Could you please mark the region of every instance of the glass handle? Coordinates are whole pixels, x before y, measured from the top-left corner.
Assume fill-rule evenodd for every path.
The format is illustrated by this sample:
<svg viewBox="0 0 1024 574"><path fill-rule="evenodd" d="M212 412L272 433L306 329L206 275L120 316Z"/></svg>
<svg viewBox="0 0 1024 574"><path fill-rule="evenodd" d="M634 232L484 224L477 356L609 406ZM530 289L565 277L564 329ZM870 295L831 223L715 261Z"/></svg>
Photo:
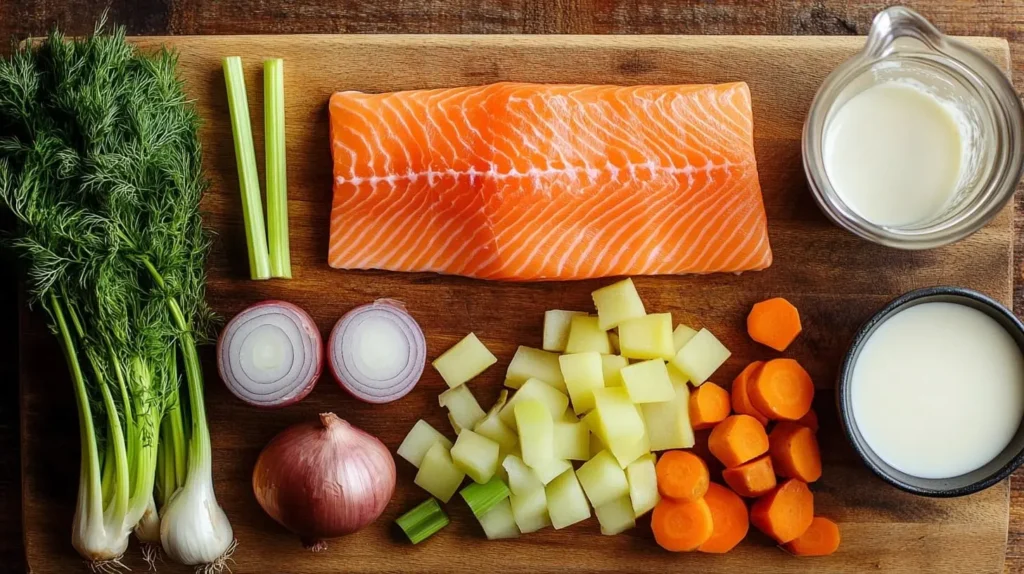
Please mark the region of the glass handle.
<svg viewBox="0 0 1024 574"><path fill-rule="evenodd" d="M916 39L932 49L939 51L945 43L945 36L927 20L915 11L902 6L893 6L878 13L873 21L863 53L873 58L880 58L887 55L892 51L895 41L899 38L907 37Z"/></svg>

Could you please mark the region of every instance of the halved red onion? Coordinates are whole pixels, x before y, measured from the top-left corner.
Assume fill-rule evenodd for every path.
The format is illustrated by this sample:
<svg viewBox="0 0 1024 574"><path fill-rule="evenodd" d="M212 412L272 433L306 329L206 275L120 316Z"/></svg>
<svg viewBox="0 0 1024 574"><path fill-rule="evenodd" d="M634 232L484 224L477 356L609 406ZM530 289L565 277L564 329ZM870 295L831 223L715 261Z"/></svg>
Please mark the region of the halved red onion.
<svg viewBox="0 0 1024 574"><path fill-rule="evenodd" d="M290 303L276 300L268 300L248 307L233 318L222 331L217 347L218 367L221 378L232 393L245 402L258 407L281 407L299 401L311 392L321 372L323 357L322 339L312 318L302 309Z"/></svg>
<svg viewBox="0 0 1024 574"><path fill-rule="evenodd" d="M334 327L328 342L328 350L331 369L340 386L358 399L371 403L386 403L399 399L412 390L421 377L426 361L426 347L424 335L418 323L410 316L401 302L388 299L382 299L354 309L342 317Z"/></svg>

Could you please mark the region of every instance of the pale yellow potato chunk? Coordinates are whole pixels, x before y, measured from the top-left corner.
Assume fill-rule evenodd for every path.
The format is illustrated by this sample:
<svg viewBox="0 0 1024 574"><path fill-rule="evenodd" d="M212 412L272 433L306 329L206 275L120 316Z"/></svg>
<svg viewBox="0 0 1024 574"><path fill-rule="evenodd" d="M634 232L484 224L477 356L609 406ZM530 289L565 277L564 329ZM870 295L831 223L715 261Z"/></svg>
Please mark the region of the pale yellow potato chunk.
<svg viewBox="0 0 1024 574"><path fill-rule="evenodd" d="M628 278L618 282L599 289L591 293L598 313L600 329L606 331L615 327L625 320L644 316L646 312L642 301L631 279Z"/></svg>
<svg viewBox="0 0 1024 574"><path fill-rule="evenodd" d="M532 533L551 525L551 521L548 515L546 491L543 487L521 494L511 493L509 498L515 522L522 534Z"/></svg>
<svg viewBox="0 0 1024 574"><path fill-rule="evenodd" d="M712 334L706 329L702 329L678 351L670 362L674 366L696 386L703 384L731 355L730 351Z"/></svg>
<svg viewBox="0 0 1024 574"><path fill-rule="evenodd" d="M559 420L569 405L569 397L547 384L537 379L531 379L524 383L506 404L499 415L502 421L512 429L516 429L517 425L514 414L514 408L517 403L524 400L536 400L541 402L548 410L552 420Z"/></svg>
<svg viewBox="0 0 1024 574"><path fill-rule="evenodd" d="M506 375L505 384L508 388L518 389L526 381L532 378L540 380L565 393L565 387L558 360L558 354L525 346L519 346L509 365Z"/></svg>
<svg viewBox="0 0 1024 574"><path fill-rule="evenodd" d="M653 509L660 500L660 496L657 485L656 466L656 458L654 454L645 454L628 465L625 470L629 487L629 496L634 516L638 518Z"/></svg>
<svg viewBox="0 0 1024 574"><path fill-rule="evenodd" d="M474 481L481 484L487 483L494 475L499 463L499 445L494 441L467 429L463 429L450 452L453 462Z"/></svg>
<svg viewBox="0 0 1024 574"><path fill-rule="evenodd" d="M439 373L450 388L459 386L483 372L487 368L497 362L497 358L481 343L474 333L470 333L464 338L433 361L432 365Z"/></svg>
<svg viewBox="0 0 1024 574"><path fill-rule="evenodd" d="M697 331L686 325L681 324L676 326L672 334L674 352L678 352L693 336L697 334Z"/></svg>
<svg viewBox="0 0 1024 574"><path fill-rule="evenodd" d="M663 359L653 359L630 365L621 369L620 374L630 398L636 404L661 402L671 400L674 394L666 365Z"/></svg>
<svg viewBox="0 0 1024 574"><path fill-rule="evenodd" d="M415 478L413 482L443 502L447 503L465 478L465 473L455 465L448 449L444 444L437 442L429 449L423 458Z"/></svg>
<svg viewBox="0 0 1024 574"><path fill-rule="evenodd" d="M483 529L488 540L515 538L519 536L520 532L514 518L510 500L507 498L496 504L488 511L478 518L479 523Z"/></svg>
<svg viewBox="0 0 1024 574"><path fill-rule="evenodd" d="M609 442L608 449L616 459L621 469L625 469L628 465L642 456L651 452L649 438L645 428L641 436L638 440L630 442L624 439ZM639 417L639 404L635 408Z"/></svg>
<svg viewBox="0 0 1024 574"><path fill-rule="evenodd" d="M532 468L534 473L540 481L546 485L567 470L571 470L572 466L571 462L563 459L553 458Z"/></svg>
<svg viewBox="0 0 1024 574"><path fill-rule="evenodd" d="M436 443L441 443L449 450L452 446L452 442L423 419L416 422L397 450L397 454L418 468L428 450Z"/></svg>
<svg viewBox="0 0 1024 574"><path fill-rule="evenodd" d="M517 402L514 406L514 413L519 435L519 442L523 461L529 466L534 468L548 462L554 458L554 428L551 413L545 405L534 398Z"/></svg>
<svg viewBox="0 0 1024 574"><path fill-rule="evenodd" d="M592 351L602 354L612 354L611 346L608 333L599 328L598 317L582 316L576 316L571 319L570 331L565 351L567 353L579 353Z"/></svg>
<svg viewBox="0 0 1024 574"><path fill-rule="evenodd" d="M589 459L590 432L588 427L584 422L567 423L557 421L554 425L554 456L560 459L585 461Z"/></svg>
<svg viewBox="0 0 1024 574"><path fill-rule="evenodd" d="M631 359L659 359L670 360L676 353L673 344L672 318L670 313L657 313L623 321L618 327L620 354L624 357Z"/></svg>
<svg viewBox="0 0 1024 574"><path fill-rule="evenodd" d="M649 440L651 450L657 451L690 448L694 446L695 439L689 418L689 390L685 382L677 380L672 382L673 398L669 401L658 403L648 403L639 405L641 410Z"/></svg>
<svg viewBox="0 0 1024 574"><path fill-rule="evenodd" d="M629 496L623 496L598 507L595 507L594 512L600 524L600 530L603 535L616 535L635 527L635 517Z"/></svg>
<svg viewBox="0 0 1024 574"><path fill-rule="evenodd" d="M555 529L562 529L587 519L591 516L590 508L583 490L575 473L570 468L559 475L548 484L546 488L547 503L550 520Z"/></svg>
<svg viewBox="0 0 1024 574"><path fill-rule="evenodd" d="M604 388L604 381L601 354L594 352L585 352L573 354L562 355L559 359L562 372L574 412L579 416L594 408L593 389Z"/></svg>
<svg viewBox="0 0 1024 574"><path fill-rule="evenodd" d="M570 325L572 317L577 316L584 316L588 313L577 311L553 310L549 310L545 312L543 330L543 342L542 346L545 351L564 352L568 339Z"/></svg>
<svg viewBox="0 0 1024 574"><path fill-rule="evenodd" d="M624 387L613 387L594 390L596 416L602 440L611 447L616 443L632 444L641 439L645 433L643 421Z"/></svg>
<svg viewBox="0 0 1024 574"><path fill-rule="evenodd" d="M502 451L506 453L513 451L518 446L518 437L515 431L507 426L501 419L498 412L492 410L488 415L474 426L472 430L478 434L487 438L497 443Z"/></svg>
<svg viewBox="0 0 1024 574"><path fill-rule="evenodd" d="M618 355L601 355L604 386L609 387L613 387L622 386L623 382L621 376L621 369L628 366L629 362L626 358Z"/></svg>
<svg viewBox="0 0 1024 574"><path fill-rule="evenodd" d="M440 406L447 408L452 422L462 428L472 428L487 415L480 406L472 393L466 385L459 386L449 389L439 395L439 402Z"/></svg>
<svg viewBox="0 0 1024 574"><path fill-rule="evenodd" d="M581 466L577 471L577 477L592 506L596 508L619 497L628 495L629 488L625 473L618 463L615 457L608 451L602 451Z"/></svg>

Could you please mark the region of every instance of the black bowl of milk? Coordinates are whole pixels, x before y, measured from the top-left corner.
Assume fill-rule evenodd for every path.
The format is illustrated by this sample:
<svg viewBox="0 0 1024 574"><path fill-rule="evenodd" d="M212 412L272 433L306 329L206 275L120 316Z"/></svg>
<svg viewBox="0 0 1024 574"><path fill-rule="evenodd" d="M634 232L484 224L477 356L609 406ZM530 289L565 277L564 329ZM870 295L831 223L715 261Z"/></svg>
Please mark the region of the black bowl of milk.
<svg viewBox="0 0 1024 574"><path fill-rule="evenodd" d="M1008 309L979 292L953 287L935 287L912 291L892 301L861 327L842 365L836 390L841 422L854 448L875 474L896 487L915 494L937 497L963 496L987 488L1009 476L1024 460L1024 325Z"/></svg>

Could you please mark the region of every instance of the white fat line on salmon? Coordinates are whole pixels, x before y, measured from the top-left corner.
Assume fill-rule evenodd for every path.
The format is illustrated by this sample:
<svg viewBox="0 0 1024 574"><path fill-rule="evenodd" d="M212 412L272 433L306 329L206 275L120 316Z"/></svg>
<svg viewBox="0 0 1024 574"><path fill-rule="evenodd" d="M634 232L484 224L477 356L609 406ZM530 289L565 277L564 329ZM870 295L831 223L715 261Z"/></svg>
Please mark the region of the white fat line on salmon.
<svg viewBox="0 0 1024 574"><path fill-rule="evenodd" d="M360 185L366 182L374 187L382 183L393 185L399 182L415 183L421 178L426 178L429 185L434 185L439 178L468 178L471 185L475 184L477 178L500 181L508 179L533 179L536 185L540 185L541 180L565 176L577 181L583 173L593 184L603 172L610 174L613 180L617 180L623 170L627 171L631 180L638 180L638 172L646 170L653 176L660 175L683 175L691 178L698 173L710 173L723 170L727 175L732 167L742 168L751 165L750 161L735 163L726 161L717 165L709 160L704 166L698 167L690 165L681 167L659 165L654 162L637 163L631 162L622 167L609 163L602 167L532 168L522 172L514 168L508 171L499 171L496 165L492 163L489 170L478 170L472 167L466 170L447 169L418 171L410 170L403 174L391 174L384 176L351 177L337 176L334 181L339 185L346 184Z"/></svg>

